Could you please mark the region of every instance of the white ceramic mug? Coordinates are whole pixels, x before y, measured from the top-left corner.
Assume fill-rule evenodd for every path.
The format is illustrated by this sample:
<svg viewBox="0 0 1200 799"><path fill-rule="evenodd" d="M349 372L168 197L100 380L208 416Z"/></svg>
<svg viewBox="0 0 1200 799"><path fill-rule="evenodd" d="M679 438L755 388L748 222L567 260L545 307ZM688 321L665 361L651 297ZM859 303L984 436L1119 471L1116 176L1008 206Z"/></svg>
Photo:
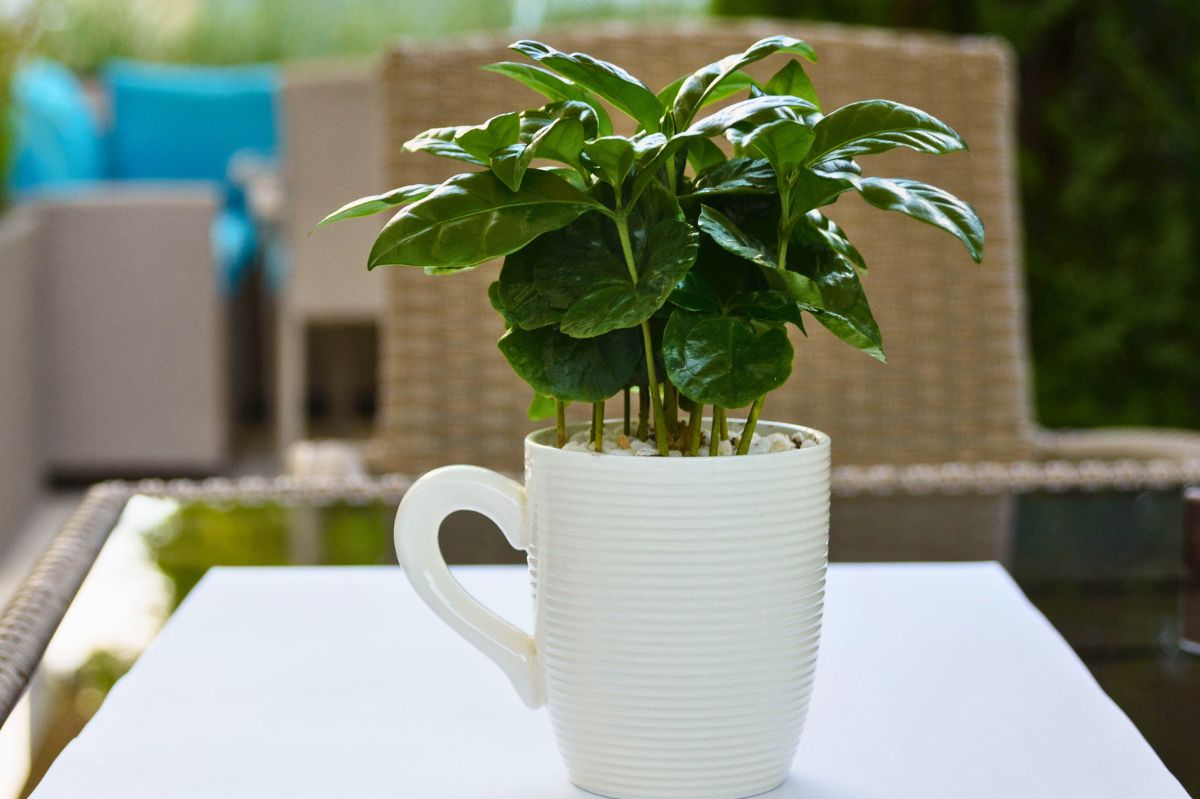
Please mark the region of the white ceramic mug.
<svg viewBox="0 0 1200 799"><path fill-rule="evenodd" d="M709 458L620 457L557 449L552 429L531 434L525 441L525 485L478 466L450 466L430 472L410 487L398 511L395 532L398 556L416 591L445 621L502 668L530 708L546 704L572 781L589 792L625 799L732 799L768 791L786 779L804 723L816 664L827 556L830 485L830 440L822 432L764 422L759 430L808 433L818 445L770 454ZM533 636L502 620L468 595L447 569L438 546L438 526L450 512L470 509L491 517L514 547L527 551L537 604Z"/></svg>

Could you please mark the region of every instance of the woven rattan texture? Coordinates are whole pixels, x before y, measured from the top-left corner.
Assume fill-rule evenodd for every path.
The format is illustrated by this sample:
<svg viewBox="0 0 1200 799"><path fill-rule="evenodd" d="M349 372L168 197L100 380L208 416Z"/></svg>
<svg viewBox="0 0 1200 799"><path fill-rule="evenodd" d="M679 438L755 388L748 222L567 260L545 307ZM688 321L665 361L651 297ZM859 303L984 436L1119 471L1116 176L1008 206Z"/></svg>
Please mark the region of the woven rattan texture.
<svg viewBox="0 0 1200 799"><path fill-rule="evenodd" d="M1033 455L1013 159L1013 64L1009 51L997 41L764 21L741 23L722 21L684 27L599 27L541 36L562 49L580 50L623 65L655 89L703 63L742 49L761 36L783 32L802 36L816 46L821 61L809 71L828 109L859 98L888 97L923 108L953 124L971 144L970 152L937 157L898 152L864 160L869 174L917 178L938 184L972 202L988 226L985 265L973 265L959 243L943 233L898 215L869 208L856 197L844 197L830 213L845 227L872 267L865 280L891 361L885 366L845 346L813 322L808 340L797 336L795 373L786 387L769 396L766 417L819 427L834 436L836 464L898 464L1016 460ZM384 325L381 404L382 467L414 472L459 460L507 470L519 467L519 435L534 426L523 415L530 394L490 343L502 333L501 321L488 304L485 287L498 274L494 263L472 272L434 279L407 267L388 268L388 309ZM538 104L537 96L508 79L478 70L479 65L510 58L505 39L475 39L437 47L396 48L384 66L389 186L442 179L457 170L456 163L402 151L403 142L422 129L447 124L474 123L496 113ZM761 75L782 63L773 59L750 70Z"/></svg>

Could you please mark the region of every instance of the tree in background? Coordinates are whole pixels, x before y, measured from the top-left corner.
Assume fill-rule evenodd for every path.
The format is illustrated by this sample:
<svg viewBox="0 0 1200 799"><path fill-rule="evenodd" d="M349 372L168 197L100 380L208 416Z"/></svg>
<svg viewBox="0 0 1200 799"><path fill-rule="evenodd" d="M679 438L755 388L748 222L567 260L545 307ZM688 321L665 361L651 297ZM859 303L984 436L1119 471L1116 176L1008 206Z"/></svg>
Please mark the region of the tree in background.
<svg viewBox="0 0 1200 799"><path fill-rule="evenodd" d="M1021 178L1037 399L1040 421L1051 426L1138 424L1200 427L1200 254L1200 51L1195 46L1200 23L1200 4L1192 0L815 0L714 0L717 14L789 17L878 26L933 29L955 33L999 35L1010 41L1019 55Z"/></svg>

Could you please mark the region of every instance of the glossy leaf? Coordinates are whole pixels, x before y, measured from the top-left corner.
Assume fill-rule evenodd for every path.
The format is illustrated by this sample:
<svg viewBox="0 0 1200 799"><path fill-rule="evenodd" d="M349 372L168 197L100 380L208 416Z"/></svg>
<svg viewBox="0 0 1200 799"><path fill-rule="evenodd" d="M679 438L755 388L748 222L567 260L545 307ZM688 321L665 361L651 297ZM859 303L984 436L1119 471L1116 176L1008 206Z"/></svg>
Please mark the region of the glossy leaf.
<svg viewBox="0 0 1200 799"><path fill-rule="evenodd" d="M568 337L550 326L528 331L515 326L498 341L498 346L516 373L538 393L566 401L601 402L619 391L629 382L642 358L642 343L637 330L619 330L596 338L584 339Z"/></svg>
<svg viewBox="0 0 1200 799"><path fill-rule="evenodd" d="M789 193L789 218L794 219L812 210L833 202L843 193L851 189L852 185L846 177L849 173L827 173L813 168L800 168L793 173L791 187Z"/></svg>
<svg viewBox="0 0 1200 799"><path fill-rule="evenodd" d="M455 141L455 137L462 128L455 126L428 130L409 140L402 146L406 152L424 152L435 156L451 158L480 166L487 166L487 160L475 156L468 152Z"/></svg>
<svg viewBox="0 0 1200 799"><path fill-rule="evenodd" d="M775 173L770 163L763 159L735 158L720 163L706 169L697 174L694 189L687 197L701 197L726 194L768 194L777 191L777 182Z"/></svg>
<svg viewBox="0 0 1200 799"><path fill-rule="evenodd" d="M521 113L520 132L519 138L521 142L528 143L541 131L546 127L561 119L574 119L579 121L583 128L585 139L590 139L600 135L600 121L593 107L585 102L573 100L567 100L548 104L539 108L526 110Z"/></svg>
<svg viewBox="0 0 1200 799"><path fill-rule="evenodd" d="M659 130L659 119L664 111L654 93L642 82L618 66L582 53L565 53L540 42L523 40L510 45L512 49L521 53L596 94L631 116L647 131Z"/></svg>
<svg viewBox="0 0 1200 799"><path fill-rule="evenodd" d="M610 135L612 131L611 121L602 104L589 92L571 81L565 79L551 71L535 65L516 62L499 62L482 67L485 70L503 75L522 83L533 90L554 101L579 101L588 104L597 116L599 128L598 135Z"/></svg>
<svg viewBox="0 0 1200 799"><path fill-rule="evenodd" d="M512 190L518 189L525 173L537 157L565 163L577 169L583 169L579 157L585 138L583 122L574 118L562 118L555 121L537 131L528 143L513 145L492 155L491 169Z"/></svg>
<svg viewBox="0 0 1200 799"><path fill-rule="evenodd" d="M698 227L723 249L748 261L773 270L778 268L776 253L765 243L741 229L727 217L709 206L702 206L698 220Z"/></svg>
<svg viewBox="0 0 1200 799"><path fill-rule="evenodd" d="M347 219L369 216L419 200L431 193L439 187L435 184L410 184L382 194L367 196L350 202L327 216L316 225L313 230L330 223Z"/></svg>
<svg viewBox="0 0 1200 799"><path fill-rule="evenodd" d="M703 107L720 101L741 92L746 91L757 85L753 78L741 71L736 71L731 74L709 93L699 107ZM672 107L677 99L680 89L690 76L684 76L671 83L658 92L657 97L664 108Z"/></svg>
<svg viewBox="0 0 1200 799"><path fill-rule="evenodd" d="M501 315L504 320L506 329L511 327L516 323L507 310L501 296L500 281L493 281L488 288L488 294L489 302L493 308Z"/></svg>
<svg viewBox="0 0 1200 799"><path fill-rule="evenodd" d="M829 246L807 221L797 226L790 243L787 270L772 273L770 277L823 325L841 339L881 361L885 361L882 349L882 337L857 273L852 264Z"/></svg>
<svg viewBox="0 0 1200 799"><path fill-rule="evenodd" d="M809 101L793 96L780 96L768 95L745 100L728 106L692 124L682 135L697 135L711 137L722 133L735 125L742 123L763 112L774 109L787 108L805 110L816 110Z"/></svg>
<svg viewBox="0 0 1200 799"><path fill-rule="evenodd" d="M784 383L790 375L794 353L786 332L781 325L764 325L743 317L707 316L677 309L667 323L663 338L663 357L669 380L693 401L733 408L745 406Z"/></svg>
<svg viewBox="0 0 1200 799"><path fill-rule="evenodd" d="M892 101L876 99L851 103L834 111L817 122L813 129L816 137L806 162L813 164L828 160L882 152L897 147L904 147L926 153L946 153L964 149L966 145L959 134L943 122L921 110Z"/></svg>
<svg viewBox="0 0 1200 799"><path fill-rule="evenodd" d="M591 140L584 145L582 151L585 163L593 173L599 175L604 180L614 186L620 186L633 167L635 158L634 143L629 138L618 136L610 136Z"/></svg>
<svg viewBox="0 0 1200 799"><path fill-rule="evenodd" d="M971 206L953 195L937 187L908 179L856 178L850 181L869 204L881 209L898 211L918 220L947 231L962 241L974 261L980 262L983 256L984 236L983 223Z"/></svg>
<svg viewBox="0 0 1200 799"><path fill-rule="evenodd" d="M667 218L659 221L645 233L645 245L636 250L637 283L628 275L619 280L598 284L572 304L563 316L560 325L561 332L576 337L593 337L615 329L632 327L647 319L666 303L668 297L694 263L698 247L696 230L682 220Z"/></svg>
<svg viewBox="0 0 1200 799"><path fill-rule="evenodd" d="M520 114L516 111L495 116L478 125L460 127L455 136L455 142L467 152L482 160L489 159L492 153L518 142L520 130Z"/></svg>
<svg viewBox="0 0 1200 799"><path fill-rule="evenodd" d="M461 174L448 180L429 196L403 209L381 231L370 254L369 267L390 264L431 266L445 269L467 267L517 250L541 234L564 226L586 211L603 206L562 179L545 171L533 170L525 178L519 191L512 191L490 172Z"/></svg>
<svg viewBox="0 0 1200 799"><path fill-rule="evenodd" d="M813 61L817 57L811 46L801 40L786 36L772 36L760 40L741 53L727 56L696 71L684 80L674 97L672 113L677 129L686 128L709 96L718 90L732 75L748 65L778 52L788 52L800 54Z"/></svg>
<svg viewBox="0 0 1200 799"><path fill-rule="evenodd" d="M713 168L727 161L727 155L710 139L701 137L690 142L687 147L687 161L697 174L705 170Z"/></svg>
<svg viewBox="0 0 1200 799"><path fill-rule="evenodd" d="M827 244L852 264L858 270L864 274L867 270L867 266L862 256L850 241L848 237L840 226L834 221L818 211L814 210L806 214L807 220L815 232L823 238Z"/></svg>
<svg viewBox="0 0 1200 799"><path fill-rule="evenodd" d="M669 297L669 303L688 311L710 313L720 313L722 306L721 297L713 283L696 269L691 269L677 285Z"/></svg>
<svg viewBox="0 0 1200 799"><path fill-rule="evenodd" d="M727 310L730 315L743 316L760 321L780 323L789 322L803 329L800 307L784 290L764 290L745 293L735 296L730 303Z"/></svg>
<svg viewBox="0 0 1200 799"><path fill-rule="evenodd" d="M745 136L743 147L756 150L768 160L777 174L789 180L802 165L814 139L814 132L806 124L790 119L779 119L756 127Z"/></svg>
<svg viewBox="0 0 1200 799"><path fill-rule="evenodd" d="M767 94L778 95L792 95L808 100L819 110L820 102L814 87L802 66L797 60L792 59L765 84L764 89Z"/></svg>

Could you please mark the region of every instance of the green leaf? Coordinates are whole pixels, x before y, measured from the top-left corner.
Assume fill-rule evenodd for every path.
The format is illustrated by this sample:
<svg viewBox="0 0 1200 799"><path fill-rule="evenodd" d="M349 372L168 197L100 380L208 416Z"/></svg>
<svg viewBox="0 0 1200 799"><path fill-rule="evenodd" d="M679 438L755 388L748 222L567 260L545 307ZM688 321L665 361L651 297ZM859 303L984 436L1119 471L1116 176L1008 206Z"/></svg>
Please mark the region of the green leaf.
<svg viewBox="0 0 1200 799"><path fill-rule="evenodd" d="M565 53L540 42L529 40L522 40L510 45L511 49L521 53L596 94L631 116L647 131L657 131L663 109L653 92L642 82L618 66L581 53Z"/></svg>
<svg viewBox="0 0 1200 799"><path fill-rule="evenodd" d="M687 150L687 160L697 174L727 161L727 156L714 142L706 138L697 138L689 143Z"/></svg>
<svg viewBox="0 0 1200 799"><path fill-rule="evenodd" d="M790 95L800 97L810 101L816 108L820 109L820 102L814 87L802 66L797 60L792 59L770 79L764 87L767 94L776 95Z"/></svg>
<svg viewBox="0 0 1200 799"><path fill-rule="evenodd" d="M491 168L511 190L518 189L525 173L535 157L558 161L579 169L583 168L579 157L585 138L583 122L574 118L561 118L538 130L527 144L512 145L494 154L491 160Z"/></svg>
<svg viewBox="0 0 1200 799"><path fill-rule="evenodd" d="M491 305L504 319L506 329L513 326L515 322L505 307L501 294L500 281L493 281L488 288L488 297Z"/></svg>
<svg viewBox="0 0 1200 799"><path fill-rule="evenodd" d="M773 109L786 108L806 110L814 110L814 106L809 101L793 96L781 96L767 95L734 103L694 123L685 131L675 137L693 135L711 137L722 133L733 126L743 123L756 115Z"/></svg>
<svg viewBox="0 0 1200 799"><path fill-rule="evenodd" d="M402 146L406 152L425 152L432 155L460 160L474 165L487 166L487 161L471 154L461 147L454 139L461 128L456 126L428 130L409 140Z"/></svg>
<svg viewBox="0 0 1200 799"><path fill-rule="evenodd" d="M668 297L696 260L698 245L698 233L682 219L667 218L660 220L645 233L643 246L635 250L638 277L636 284L628 274L622 279L594 286L571 306L562 317L560 330L570 336L585 338L600 335L611 330L632 327L647 319L666 303Z"/></svg>
<svg viewBox="0 0 1200 799"><path fill-rule="evenodd" d="M540 394L535 391L532 398L527 412L527 416L530 420L535 421L551 418L556 416L556 400L552 397L547 396Z"/></svg>
<svg viewBox="0 0 1200 799"><path fill-rule="evenodd" d="M740 294L733 298L727 310L730 315L743 316L759 321L780 323L789 322L803 329L803 324L800 309L795 301L783 290L763 290Z"/></svg>
<svg viewBox="0 0 1200 799"><path fill-rule="evenodd" d="M734 54L701 68L684 80L673 99L672 114L677 130L688 126L698 110L702 107L709 96L718 90L732 75L748 65L777 52L790 52L800 54L812 61L816 59L815 52L807 43L789 36L772 36L759 41L740 54Z"/></svg>
<svg viewBox="0 0 1200 799"><path fill-rule="evenodd" d="M697 225L723 249L744 259L763 267L774 270L778 268L776 253L763 242L742 230L728 218L715 209L705 205L701 209Z"/></svg>
<svg viewBox="0 0 1200 799"><path fill-rule="evenodd" d="M818 211L814 210L807 213L807 220L812 226L814 231L823 238L828 245L853 264L856 269L862 273L868 272L867 266L861 255L849 240L842 228L834 221Z"/></svg>
<svg viewBox="0 0 1200 799"><path fill-rule="evenodd" d="M526 110L521 113L520 142L528 143L543 129L561 119L576 119L582 124L586 140L600 135L600 121L593 107L585 102L571 100L549 103L539 108Z"/></svg>
<svg viewBox="0 0 1200 799"><path fill-rule="evenodd" d="M753 78L744 72L736 71L732 73L707 95L700 107L706 106L720 101L740 92L749 90L757 85ZM691 76L684 76L671 83L658 92L657 96L660 103L664 108L671 107L676 101L680 89Z"/></svg>
<svg viewBox="0 0 1200 799"><path fill-rule="evenodd" d="M503 75L522 83L537 92L554 101L577 101L585 103L592 108L598 119L599 135L609 135L612 131L611 121L605 108L590 92L544 68L534 65L516 62L499 62L482 67L484 70Z"/></svg>
<svg viewBox="0 0 1200 799"><path fill-rule="evenodd" d="M419 200L436 190L438 186L434 184L410 184L382 194L363 197L348 203L327 216L316 225L313 230L332 222L372 215Z"/></svg>
<svg viewBox="0 0 1200 799"><path fill-rule="evenodd" d="M822 237L806 219L796 227L790 243L787 270L770 273L768 277L817 318L820 323L844 341L881 361L885 361L880 330L871 310L858 275L852 264L827 244Z"/></svg>
<svg viewBox="0 0 1200 799"><path fill-rule="evenodd" d="M704 197L712 195L735 194L771 194L777 190L776 175L769 162L763 159L735 158L714 165L698 173L695 182L695 189L684 197Z"/></svg>
<svg viewBox="0 0 1200 799"><path fill-rule="evenodd" d="M789 119L779 119L756 127L745 136L743 146L748 149L755 149L767 158L777 174L789 181L801 166L814 140L814 132L804 123Z"/></svg>
<svg viewBox="0 0 1200 799"><path fill-rule="evenodd" d="M457 268L468 267L517 250L541 234L562 227L590 209L603 208L598 202L549 172L534 169L526 176L519 191L512 191L490 172L460 174L449 179L429 196L401 210L379 234L369 257L369 267L394 264Z"/></svg>
<svg viewBox="0 0 1200 799"><path fill-rule="evenodd" d="M515 326L498 341L498 346L516 373L539 393L566 401L594 402L603 401L622 389L629 381L641 361L643 344L637 330L618 330L596 338L580 339L567 336L549 326L529 331Z"/></svg>
<svg viewBox="0 0 1200 799"><path fill-rule="evenodd" d="M798 168L791 177L792 182L789 195L789 218L794 219L811 210L833 202L843 193L853 188L846 176L853 176L849 173L838 172L832 174L813 168Z"/></svg>
<svg viewBox="0 0 1200 799"><path fill-rule="evenodd" d="M582 151L585 163L593 173L597 174L614 187L619 187L632 169L635 161L635 151L634 144L629 138L618 136L610 136L595 139L584 144Z"/></svg>
<svg viewBox="0 0 1200 799"><path fill-rule="evenodd" d="M669 297L670 303L682 309L695 312L714 313L719 313L722 308L721 298L716 288L710 280L700 273L698 269L692 268L677 285Z"/></svg>
<svg viewBox="0 0 1200 799"><path fill-rule="evenodd" d="M518 112L508 112L491 118L479 125L460 127L455 136L456 143L470 154L482 160L489 159L493 152L517 143L519 139L521 116Z"/></svg>
<svg viewBox="0 0 1200 799"><path fill-rule="evenodd" d="M940 188L912 180L879 178L850 178L855 188L868 203L880 209L898 211L918 220L947 231L963 242L973 260L978 263L982 260L984 243L984 224L970 205Z"/></svg>
<svg viewBox="0 0 1200 799"><path fill-rule="evenodd" d="M965 149L966 144L958 133L941 121L921 110L887 100L876 99L851 103L836 110L818 121L813 128L816 138L808 155L807 163L813 164L828 160L882 152L899 146L926 153L945 153Z"/></svg>
<svg viewBox="0 0 1200 799"><path fill-rule="evenodd" d="M783 326L762 324L743 317L709 316L678 310L671 315L663 335L663 355L668 377L686 396L696 402L709 403L728 408L742 407L783 384L790 376L794 352Z"/></svg>

